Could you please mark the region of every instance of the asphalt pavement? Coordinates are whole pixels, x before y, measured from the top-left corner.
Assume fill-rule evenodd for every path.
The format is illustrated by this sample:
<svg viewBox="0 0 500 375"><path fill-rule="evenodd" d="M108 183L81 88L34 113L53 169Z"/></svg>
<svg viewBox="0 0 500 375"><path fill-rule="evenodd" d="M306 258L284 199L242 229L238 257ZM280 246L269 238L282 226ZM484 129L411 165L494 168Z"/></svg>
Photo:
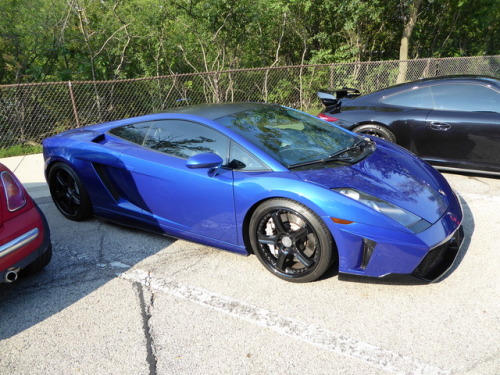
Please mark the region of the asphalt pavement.
<svg viewBox="0 0 500 375"><path fill-rule="evenodd" d="M52 203L43 176L43 160L41 154L0 160L16 173L45 214L51 228L54 253L53 261L41 273L10 284L0 284L0 374L342 374L500 374L500 286L498 282L500 230L500 179L453 174L444 175L461 197L465 213L465 240L460 253L460 261L441 282L425 285L405 285L368 280L364 282L340 279L334 272L319 281L305 284L294 284L276 278L262 267L255 256L244 257L225 251L94 220L78 223L64 219Z"/></svg>

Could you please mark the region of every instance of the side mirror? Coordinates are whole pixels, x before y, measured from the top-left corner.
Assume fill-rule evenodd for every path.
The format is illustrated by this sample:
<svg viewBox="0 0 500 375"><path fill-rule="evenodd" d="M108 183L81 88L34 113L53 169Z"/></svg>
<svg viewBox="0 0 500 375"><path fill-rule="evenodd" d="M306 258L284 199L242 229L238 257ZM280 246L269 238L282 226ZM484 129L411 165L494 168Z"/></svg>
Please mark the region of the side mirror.
<svg viewBox="0 0 500 375"><path fill-rule="evenodd" d="M219 168L223 163L223 159L219 155L209 152L211 153L203 153L197 154L192 156L186 160L186 166L191 169L197 169L206 168L210 169L215 168Z"/></svg>

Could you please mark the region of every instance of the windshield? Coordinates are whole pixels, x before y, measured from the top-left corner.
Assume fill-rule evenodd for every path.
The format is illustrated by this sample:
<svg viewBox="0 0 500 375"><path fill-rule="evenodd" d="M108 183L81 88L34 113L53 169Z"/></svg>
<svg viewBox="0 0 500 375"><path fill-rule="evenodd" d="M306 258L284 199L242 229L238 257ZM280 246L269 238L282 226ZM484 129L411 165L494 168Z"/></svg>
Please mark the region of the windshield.
<svg viewBox="0 0 500 375"><path fill-rule="evenodd" d="M219 118L216 121L233 130L241 135L283 164L288 167L298 164L324 159L343 150L353 146L360 139L356 136L348 133L317 118L292 109L278 106L260 106L255 108Z"/></svg>

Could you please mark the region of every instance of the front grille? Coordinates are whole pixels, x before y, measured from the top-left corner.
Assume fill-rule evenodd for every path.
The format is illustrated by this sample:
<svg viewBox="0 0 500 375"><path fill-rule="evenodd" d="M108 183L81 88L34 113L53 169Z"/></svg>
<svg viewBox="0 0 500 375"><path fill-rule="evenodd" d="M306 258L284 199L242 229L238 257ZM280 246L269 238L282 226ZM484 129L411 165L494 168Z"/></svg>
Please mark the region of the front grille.
<svg viewBox="0 0 500 375"><path fill-rule="evenodd" d="M447 242L429 251L414 271L413 274L418 277L429 281L433 281L446 272L451 267L455 260L464 236L463 228L461 225L451 239Z"/></svg>

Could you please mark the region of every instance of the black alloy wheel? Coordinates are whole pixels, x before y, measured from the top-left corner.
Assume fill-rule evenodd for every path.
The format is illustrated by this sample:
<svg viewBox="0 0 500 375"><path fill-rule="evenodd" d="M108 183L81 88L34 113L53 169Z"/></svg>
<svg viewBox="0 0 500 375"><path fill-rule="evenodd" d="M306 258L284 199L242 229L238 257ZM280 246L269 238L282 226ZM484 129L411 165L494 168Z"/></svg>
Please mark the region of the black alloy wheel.
<svg viewBox="0 0 500 375"><path fill-rule="evenodd" d="M53 200L56 206L63 215L70 220L79 221L89 218L92 214L91 204L86 190L77 174L66 164L60 162L53 165L50 170L48 180L50 192Z"/></svg>
<svg viewBox="0 0 500 375"><path fill-rule="evenodd" d="M251 244L255 253L263 265L275 275L288 281L297 282L307 282L315 280L322 276L330 266L334 258L332 236L324 223L313 211L299 203L288 199L272 199L265 202L257 208L252 217L249 227Z"/></svg>
<svg viewBox="0 0 500 375"><path fill-rule="evenodd" d="M364 134L384 139L393 143L396 143L396 138L394 134L390 130L385 127L381 125L373 124L367 124L361 125L356 127L351 130L359 134Z"/></svg>

